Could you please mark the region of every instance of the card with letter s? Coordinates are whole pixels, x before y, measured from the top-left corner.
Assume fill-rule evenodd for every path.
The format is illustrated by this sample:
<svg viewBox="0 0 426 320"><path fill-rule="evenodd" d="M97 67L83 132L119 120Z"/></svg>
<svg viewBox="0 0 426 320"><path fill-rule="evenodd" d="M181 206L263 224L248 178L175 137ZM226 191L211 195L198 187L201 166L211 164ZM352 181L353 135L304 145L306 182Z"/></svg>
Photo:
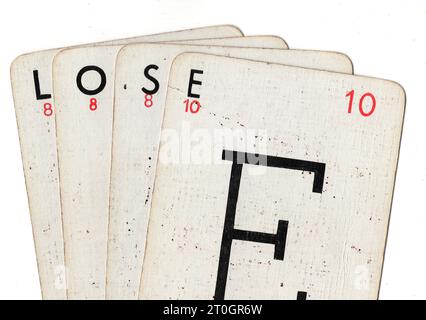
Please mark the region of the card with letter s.
<svg viewBox="0 0 426 320"><path fill-rule="evenodd" d="M145 44L127 45L118 53L115 76L114 111L110 193L107 277L107 297L116 298L138 298L139 289L145 246L146 234L155 176L158 150L170 67L175 57L184 52L200 52L263 61L287 64L348 73L352 73L352 63L348 57L340 53L309 50L291 50L252 48L235 48L231 47L163 44Z"/></svg>
<svg viewBox="0 0 426 320"><path fill-rule="evenodd" d="M110 197L110 181L114 94L116 58L123 45L112 45L87 48L73 48L62 51L56 55L53 64L53 77L54 97L56 108L56 137L60 180L61 200L65 253L65 261L68 277L68 298L122 298L135 297L133 288L135 284L126 273L120 272L118 277L106 277L111 264L107 261L108 245L114 244L114 241L108 242L109 215ZM275 43L268 43L269 46L278 46L280 51L287 51L282 40L277 42L275 37L261 36L257 37L249 37L247 42L255 46L262 47L267 40L272 38ZM203 39L212 46L221 44L222 38ZM227 43L245 44L245 38L232 38ZM117 278L125 278L125 285L116 289ZM126 227L136 234L140 231L131 225ZM134 268L134 273L138 273L137 285L139 285L140 269ZM141 261L142 257L136 256L137 250L132 256ZM128 256L119 258L124 261ZM130 184L130 188L136 187Z"/></svg>
<svg viewBox="0 0 426 320"><path fill-rule="evenodd" d="M376 299L378 295L405 107L405 91L395 82L373 78L196 53L183 53L175 59L170 72L142 275L140 299Z"/></svg>

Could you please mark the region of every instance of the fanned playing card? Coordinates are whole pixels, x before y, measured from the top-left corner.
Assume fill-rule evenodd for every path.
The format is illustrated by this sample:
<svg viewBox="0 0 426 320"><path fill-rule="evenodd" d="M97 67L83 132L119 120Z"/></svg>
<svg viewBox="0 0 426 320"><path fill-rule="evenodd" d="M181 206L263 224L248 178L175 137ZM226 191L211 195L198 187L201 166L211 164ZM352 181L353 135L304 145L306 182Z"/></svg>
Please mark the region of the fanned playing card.
<svg viewBox="0 0 426 320"><path fill-rule="evenodd" d="M186 52L175 59L170 74L148 233L141 285L141 298L190 299L375 299L378 295L406 99L403 89L395 82L365 77Z"/></svg>
<svg viewBox="0 0 426 320"><path fill-rule="evenodd" d="M105 282L107 263L108 223L111 158L115 59L122 46L98 46L87 48L76 48L64 50L55 57L53 69L54 97L56 108L56 125L61 197L65 250L65 261L67 268L69 298L105 298ZM257 46L263 46L264 37L259 37ZM220 43L221 39L211 39L209 44Z"/></svg>
<svg viewBox="0 0 426 320"><path fill-rule="evenodd" d="M66 299L64 256L57 159L56 146L56 132L54 118L55 108L52 97L52 64L54 57L61 49L53 49L26 54L19 57L14 61L11 67L11 76L16 115L17 119L26 184L35 244L42 294L44 299ZM215 26L119 40L117 40L85 45L90 46L112 44L122 44L145 41L165 41L187 39L227 37L242 36L241 30L233 26Z"/></svg>
<svg viewBox="0 0 426 320"><path fill-rule="evenodd" d="M114 111L113 144L111 174L111 183L107 281L107 298L120 299L133 299L138 297L140 278L142 267L148 218L154 180L161 126L169 72L172 61L179 54L190 51L211 53L242 58L314 68L348 73L352 73L352 64L348 57L339 53L302 50L291 50L194 46L162 44L138 44L129 45L122 49L117 59Z"/></svg>

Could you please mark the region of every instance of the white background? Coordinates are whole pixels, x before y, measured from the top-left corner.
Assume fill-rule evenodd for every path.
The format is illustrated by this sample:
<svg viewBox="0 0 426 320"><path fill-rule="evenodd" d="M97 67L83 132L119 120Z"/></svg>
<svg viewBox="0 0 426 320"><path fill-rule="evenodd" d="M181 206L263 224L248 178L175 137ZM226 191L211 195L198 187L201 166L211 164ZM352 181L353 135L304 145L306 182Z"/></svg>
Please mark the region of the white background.
<svg viewBox="0 0 426 320"><path fill-rule="evenodd" d="M0 139L1 143L0 168L0 299L39 299L40 295L18 138L9 78L9 65L16 56L25 52L70 45L208 25L229 23L239 26L246 35L263 34L275 34L284 38L291 48L299 48L341 51L351 56L357 74L366 75L395 80L405 87L408 99L400 159L380 299L426 299L426 63L426 1L374 1L370 0L344 1L306 1L262 0L258 1L202 0L155 0L133 1L121 0L116 2L75 0L71 1L0 1L0 32L2 42L0 46Z"/></svg>

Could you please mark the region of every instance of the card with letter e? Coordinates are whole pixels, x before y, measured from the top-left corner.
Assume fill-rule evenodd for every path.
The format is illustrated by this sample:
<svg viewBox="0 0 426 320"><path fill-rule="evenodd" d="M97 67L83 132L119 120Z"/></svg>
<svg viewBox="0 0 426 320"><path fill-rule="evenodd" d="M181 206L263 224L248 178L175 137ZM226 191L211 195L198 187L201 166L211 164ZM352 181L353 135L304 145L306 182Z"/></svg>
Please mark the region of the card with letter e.
<svg viewBox="0 0 426 320"><path fill-rule="evenodd" d="M333 52L306 50L292 50L186 45L162 44L144 44L127 45L117 56L115 75L114 114L111 171L108 250L107 277L107 297L115 297L138 298L141 272L143 267L146 233L154 183L159 143L170 68L175 57L184 52L199 52L248 59L307 67L339 72L352 73L352 63L346 55Z"/></svg>
<svg viewBox="0 0 426 320"><path fill-rule="evenodd" d="M175 59L170 72L161 139L141 284L141 299L374 299L378 296L405 106L405 91L393 81L195 53L184 53Z"/></svg>

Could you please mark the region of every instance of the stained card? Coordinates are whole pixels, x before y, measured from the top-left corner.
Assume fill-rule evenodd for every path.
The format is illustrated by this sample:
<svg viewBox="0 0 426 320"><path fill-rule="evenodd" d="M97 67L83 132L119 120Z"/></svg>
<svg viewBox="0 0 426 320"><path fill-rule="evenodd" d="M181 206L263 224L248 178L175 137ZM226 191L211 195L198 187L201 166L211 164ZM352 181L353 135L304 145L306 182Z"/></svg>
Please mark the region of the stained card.
<svg viewBox="0 0 426 320"><path fill-rule="evenodd" d="M114 73L116 56L122 46L98 46L87 48L76 48L64 50L55 57L53 68L54 96L56 108L56 124L61 196L65 250L65 262L68 274L68 297L75 298L104 297L108 229L109 189L111 161ZM256 44L263 47L262 36ZM210 40L210 43L220 43L221 39ZM253 45L255 38L249 40ZM238 38L237 43L242 43Z"/></svg>
<svg viewBox="0 0 426 320"><path fill-rule="evenodd" d="M26 54L19 57L14 61L11 67L11 77L20 142L32 224L42 293L43 299L66 299L66 294L63 241L60 210L60 202L56 145L56 132L54 120L54 104L52 98L52 67L53 58L61 49L53 49ZM121 44L144 41L160 41L203 38L234 37L242 35L239 29L233 26L215 26L126 39L105 42L87 45L88 46L112 44Z"/></svg>
<svg viewBox="0 0 426 320"><path fill-rule="evenodd" d="M394 82L372 78L193 53L186 53L176 58L171 69L162 130L162 136L150 217L141 285L141 299L375 299L378 295L406 98L403 89Z"/></svg>
<svg viewBox="0 0 426 320"><path fill-rule="evenodd" d="M129 45L122 49L117 59L114 116L112 164L111 169L111 183L107 281L107 297L115 299L123 298L132 299L138 296L145 244L146 230L152 193L163 112L169 71L171 63L176 56L185 51L204 52L229 56L329 70L348 73L352 73L352 64L348 57L339 53L302 50L292 50L190 46L186 45L151 44Z"/></svg>

